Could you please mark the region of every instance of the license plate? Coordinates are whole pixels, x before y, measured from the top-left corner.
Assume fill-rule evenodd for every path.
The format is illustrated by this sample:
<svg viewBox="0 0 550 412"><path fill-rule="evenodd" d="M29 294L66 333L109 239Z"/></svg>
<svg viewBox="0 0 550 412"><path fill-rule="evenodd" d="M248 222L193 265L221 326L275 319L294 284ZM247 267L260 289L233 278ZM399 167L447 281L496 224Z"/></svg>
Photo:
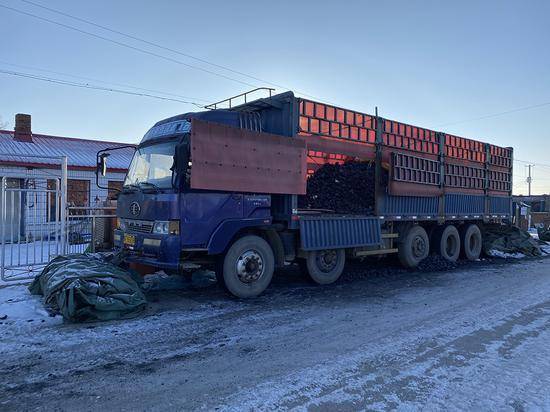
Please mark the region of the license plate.
<svg viewBox="0 0 550 412"><path fill-rule="evenodd" d="M123 240L124 245L131 246L135 246L136 240L135 236L127 234L125 234Z"/></svg>

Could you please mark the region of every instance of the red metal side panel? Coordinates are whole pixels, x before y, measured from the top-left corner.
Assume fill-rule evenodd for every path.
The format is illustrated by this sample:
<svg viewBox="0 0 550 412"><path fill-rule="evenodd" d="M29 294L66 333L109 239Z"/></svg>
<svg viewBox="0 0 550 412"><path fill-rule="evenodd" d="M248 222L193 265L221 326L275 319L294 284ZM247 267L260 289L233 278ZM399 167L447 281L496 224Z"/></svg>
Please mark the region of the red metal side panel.
<svg viewBox="0 0 550 412"><path fill-rule="evenodd" d="M392 170L389 190L391 194L431 195L437 191L434 187L434 164L439 162L439 154L440 142L445 156L443 191L451 193L494 193L505 195L511 192L513 150L450 134L438 133L432 130L411 125L388 119L377 118L371 115L304 99L299 99L299 116L300 135L305 135L308 145L308 173L312 173L324 163L341 163L351 158L373 159L377 126L381 133L382 163L391 165L396 154L402 155L399 170Z"/></svg>
<svg viewBox="0 0 550 412"><path fill-rule="evenodd" d="M306 194L306 145L302 139L285 137L266 133L260 133L215 123L211 123L193 119L191 138L191 188L198 189L261 193L286 194Z"/></svg>

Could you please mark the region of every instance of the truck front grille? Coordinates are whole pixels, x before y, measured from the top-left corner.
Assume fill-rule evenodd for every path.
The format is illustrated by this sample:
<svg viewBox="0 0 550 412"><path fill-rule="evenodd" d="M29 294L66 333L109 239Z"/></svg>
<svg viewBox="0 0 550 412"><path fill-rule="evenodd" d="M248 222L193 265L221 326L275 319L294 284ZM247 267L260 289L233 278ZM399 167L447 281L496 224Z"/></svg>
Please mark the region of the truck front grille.
<svg viewBox="0 0 550 412"><path fill-rule="evenodd" d="M152 231L153 226L153 222L149 221L137 220L133 220L127 219L123 221L125 222L126 230L135 232L144 233L151 233Z"/></svg>

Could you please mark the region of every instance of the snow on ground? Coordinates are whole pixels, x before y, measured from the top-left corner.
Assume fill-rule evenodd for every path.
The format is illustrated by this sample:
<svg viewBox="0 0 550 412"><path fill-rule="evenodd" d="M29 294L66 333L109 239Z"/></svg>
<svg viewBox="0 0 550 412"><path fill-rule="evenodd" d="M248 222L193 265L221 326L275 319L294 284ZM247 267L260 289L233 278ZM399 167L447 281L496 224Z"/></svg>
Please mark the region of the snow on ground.
<svg viewBox="0 0 550 412"><path fill-rule="evenodd" d="M526 257L525 254L517 252L515 253L509 253L503 252L499 250L491 250L488 252L489 256L494 257L506 259L510 258L515 259L521 259Z"/></svg>
<svg viewBox="0 0 550 412"><path fill-rule="evenodd" d="M18 330L25 329L29 331L38 328L62 324L62 320L60 316L52 317L45 309L40 296L32 296L25 285L14 285L16 286L0 287L0 322L4 329L9 329L14 328Z"/></svg>
<svg viewBox="0 0 550 412"><path fill-rule="evenodd" d="M528 231L531 236L532 237L537 240L539 239L538 230L534 228L529 229Z"/></svg>
<svg viewBox="0 0 550 412"><path fill-rule="evenodd" d="M146 279L149 286L147 309L134 319L92 324L67 324L43 311L39 300L20 286L0 288L0 312L9 316L0 322L0 410L111 410L115 409L160 410L359 410L413 409L444 410L546 410L550 408L550 276L550 258L478 262L451 271L422 273L396 269L390 261L357 266L337 284L325 287L313 286L292 267L277 274L270 289L260 298L243 301L228 298L214 283L210 273L197 274L192 283L158 274Z"/></svg>

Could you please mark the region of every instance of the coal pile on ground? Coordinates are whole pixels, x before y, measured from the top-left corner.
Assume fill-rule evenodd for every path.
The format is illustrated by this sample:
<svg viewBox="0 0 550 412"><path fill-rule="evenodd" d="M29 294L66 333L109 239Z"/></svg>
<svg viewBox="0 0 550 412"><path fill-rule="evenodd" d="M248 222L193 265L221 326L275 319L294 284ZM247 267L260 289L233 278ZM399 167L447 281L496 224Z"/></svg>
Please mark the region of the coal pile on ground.
<svg viewBox="0 0 550 412"><path fill-rule="evenodd" d="M452 262L448 261L439 255L432 254L422 261L420 263L413 271L426 272L431 272L452 270L458 268L461 262Z"/></svg>
<svg viewBox="0 0 550 412"><path fill-rule="evenodd" d="M321 167L307 180L307 194L300 199L299 207L306 209L326 209L342 214L372 214L374 209L374 197L375 167L373 162L360 162L353 161L340 164L326 164Z"/></svg>

